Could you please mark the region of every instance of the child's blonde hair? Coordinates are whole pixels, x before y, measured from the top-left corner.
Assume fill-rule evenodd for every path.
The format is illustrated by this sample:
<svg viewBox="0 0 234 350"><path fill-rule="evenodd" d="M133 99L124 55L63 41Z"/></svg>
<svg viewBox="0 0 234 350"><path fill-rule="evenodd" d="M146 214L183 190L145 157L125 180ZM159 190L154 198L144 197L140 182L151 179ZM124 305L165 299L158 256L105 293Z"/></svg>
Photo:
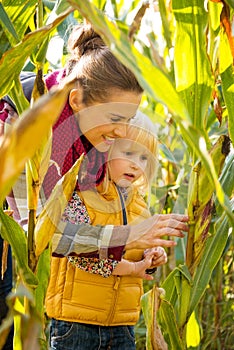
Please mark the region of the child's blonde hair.
<svg viewBox="0 0 234 350"><path fill-rule="evenodd" d="M144 194L148 191L150 194L150 187L157 170L158 160L157 154L158 152L158 143L156 135L156 129L155 125L149 118L149 117L140 111L137 111L136 115L130 122L127 127L126 135L125 139L136 142L137 145L142 145L143 149L146 150L149 155L146 168L143 175L138 179L135 183L141 193ZM110 178L110 172L107 166L107 173L104 180L103 189L103 193L107 193L109 184L111 180ZM109 155L108 158L111 159L112 150L115 145L113 145L109 151Z"/></svg>

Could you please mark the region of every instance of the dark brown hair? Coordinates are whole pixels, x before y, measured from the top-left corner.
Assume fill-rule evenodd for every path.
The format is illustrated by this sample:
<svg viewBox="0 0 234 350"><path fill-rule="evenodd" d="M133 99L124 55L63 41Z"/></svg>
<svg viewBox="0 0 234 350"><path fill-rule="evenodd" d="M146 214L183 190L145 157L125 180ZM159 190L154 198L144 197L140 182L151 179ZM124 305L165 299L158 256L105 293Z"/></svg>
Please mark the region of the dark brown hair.
<svg viewBox="0 0 234 350"><path fill-rule="evenodd" d="M125 91L131 91L139 94L143 92L143 90L132 72L119 61L113 54L109 48L104 42L100 36L95 32L90 24L85 24L83 25L77 25L73 30L68 40L68 51L70 55L67 64L67 74L75 72L77 79L83 90L83 102L87 104L90 102L96 101L105 102L111 90L117 89Z"/></svg>

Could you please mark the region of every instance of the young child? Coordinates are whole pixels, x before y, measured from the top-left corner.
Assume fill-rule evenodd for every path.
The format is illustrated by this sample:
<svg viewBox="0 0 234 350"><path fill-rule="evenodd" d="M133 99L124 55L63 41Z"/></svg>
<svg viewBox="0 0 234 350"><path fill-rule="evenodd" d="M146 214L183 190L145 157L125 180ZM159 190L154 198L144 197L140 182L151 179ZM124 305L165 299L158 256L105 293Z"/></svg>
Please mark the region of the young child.
<svg viewBox="0 0 234 350"><path fill-rule="evenodd" d="M60 319L69 318L77 327L76 346L80 349L97 349L101 341L100 336L100 327L106 332L111 331L111 349L118 348L119 341L124 349L135 349L134 332L134 325L138 321L140 310L140 299L143 292L142 278L153 279L146 272L146 268L153 268L165 263L167 258L164 248L156 247L145 252L139 249L127 251L120 262L108 259L73 257L68 257L71 281L69 292L62 297L69 299L69 304L73 306L70 310L70 315L60 315ZM95 190L80 191L79 195L75 192L64 213L63 218L66 221L91 223L93 225L125 225L129 223L133 226L151 215L143 196L150 187L157 165L157 140L153 132L154 124L145 116L138 113L128 126L126 139L117 139L109 152L108 169L106 177L102 184ZM65 340L52 334L51 343L55 346L63 344L65 349ZM50 296L56 292L49 289L46 302L47 310L51 309ZM87 210L83 209L81 218L80 202L76 199L81 197ZM119 326L123 327L120 341Z"/></svg>
<svg viewBox="0 0 234 350"><path fill-rule="evenodd" d="M82 192L81 196L88 211L85 222L95 225L99 224L98 219L104 212L105 218L105 225L111 224L112 217L108 215L114 212L119 218L119 224L136 224L144 218L149 217L150 214L143 200L143 196L147 191L150 192L150 186L153 178L156 172L157 164L157 139L154 130L155 126L145 115L138 111L136 116L132 120L128 128L126 138L122 139L117 139L109 152L108 161L107 174L102 185L98 187L96 193L94 190ZM102 275L103 277L107 277L111 274L116 275L134 275L149 280L154 278L144 272L149 267L152 259L152 269L166 262L166 254L162 246L146 250L143 256L139 254L139 261L134 262L124 259L120 262L114 260L106 259L101 260L96 258L68 257L69 261L74 265L83 270L88 272ZM128 208L133 200L139 206L137 214ZM112 201L111 194L114 188L118 193L119 204L116 204L116 198ZM67 211L71 213L68 206L64 214L65 220L70 220ZM120 203L123 208L118 207ZM93 218L91 221L90 216Z"/></svg>

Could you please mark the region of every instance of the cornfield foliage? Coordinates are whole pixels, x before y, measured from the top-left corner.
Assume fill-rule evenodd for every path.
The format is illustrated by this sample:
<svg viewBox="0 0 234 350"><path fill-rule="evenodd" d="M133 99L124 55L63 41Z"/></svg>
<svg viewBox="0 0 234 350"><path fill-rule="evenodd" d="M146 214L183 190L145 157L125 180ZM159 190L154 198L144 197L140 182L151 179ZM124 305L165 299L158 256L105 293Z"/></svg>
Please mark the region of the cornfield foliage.
<svg viewBox="0 0 234 350"><path fill-rule="evenodd" d="M150 195L152 213L188 212L190 220L190 230L187 238L178 242L177 247L168 251L169 263L158 271L155 282L145 282L145 293L142 299L142 315L136 327L137 349L231 349L234 343L233 314L233 236L234 217L233 213L234 157L232 145L234 140L234 79L233 70L234 48L234 2L230 0L162 0L145 2L138 0L70 0L66 1L2 0L0 4L0 73L1 77L0 96L9 95L16 104L20 117L0 141L0 198L2 209L7 194L26 164L28 184L38 184L28 187L29 218L30 222L27 236L17 223L1 209L0 214L0 235L11 244L16 265L16 280L14 292L9 298L10 311L0 330L0 349L4 343L10 326L14 320L15 326L14 349L47 349L46 330L47 321L44 315L44 298L49 276L49 250L45 248L49 240L45 226L53 235L53 227L44 211L36 220L36 210L39 188L48 167L50 145L47 141L53 124L58 116L68 95L72 80L66 82L63 88L40 97L35 87L33 94L35 102L29 109L29 103L24 97L18 75L23 70L30 70L40 74L62 66L66 59L65 43L69 30L77 21L88 20L117 57L134 72L145 91L140 109L157 124L160 147L160 167ZM57 186L56 192L65 187L65 196L69 197L79 163L75 165ZM56 216L62 211L66 201L55 206L53 197L47 201L47 208L53 208ZM51 56L51 44L59 43L57 56Z"/></svg>

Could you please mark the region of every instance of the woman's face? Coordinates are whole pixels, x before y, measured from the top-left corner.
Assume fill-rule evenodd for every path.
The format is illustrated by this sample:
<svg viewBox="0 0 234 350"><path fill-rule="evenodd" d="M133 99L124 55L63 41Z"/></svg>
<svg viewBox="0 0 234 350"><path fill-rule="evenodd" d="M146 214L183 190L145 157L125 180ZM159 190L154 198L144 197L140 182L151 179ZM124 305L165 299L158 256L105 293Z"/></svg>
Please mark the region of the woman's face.
<svg viewBox="0 0 234 350"><path fill-rule="evenodd" d="M126 128L131 118L135 116L138 107L141 99L141 95L136 93L127 91L127 92L119 90L110 95L106 103L99 103L86 107L83 103L79 104L78 117L79 126L81 131L95 148L101 152L107 152L116 138L121 138L126 136Z"/></svg>

